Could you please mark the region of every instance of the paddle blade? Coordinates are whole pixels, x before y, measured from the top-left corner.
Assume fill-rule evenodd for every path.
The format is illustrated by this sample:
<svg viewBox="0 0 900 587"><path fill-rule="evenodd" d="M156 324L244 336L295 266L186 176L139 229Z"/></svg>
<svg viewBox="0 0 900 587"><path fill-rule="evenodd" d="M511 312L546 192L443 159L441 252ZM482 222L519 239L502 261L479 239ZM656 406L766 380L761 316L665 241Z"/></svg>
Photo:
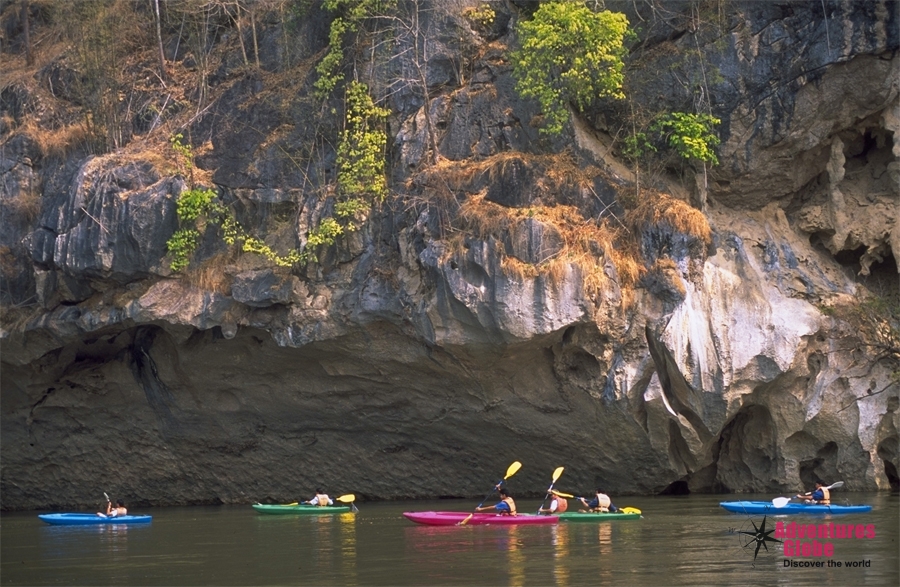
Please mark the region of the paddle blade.
<svg viewBox="0 0 900 587"><path fill-rule="evenodd" d="M786 506L790 503L791 498L785 497L780 497L772 499L773 506L776 508L782 508Z"/></svg>
<svg viewBox="0 0 900 587"><path fill-rule="evenodd" d="M558 467L554 472L552 478L553 483L555 483L559 478L562 474L564 470L564 467Z"/></svg>
<svg viewBox="0 0 900 587"><path fill-rule="evenodd" d="M562 492L555 490L551 490L552 494L557 496L571 499L575 497L574 495Z"/></svg>
<svg viewBox="0 0 900 587"><path fill-rule="evenodd" d="M103 494L107 501L110 502L110 499L107 493L105 491Z"/></svg>
<svg viewBox="0 0 900 587"><path fill-rule="evenodd" d="M347 494L336 497L335 500L336 501L343 503L353 503L355 500L355 495L353 494Z"/></svg>
<svg viewBox="0 0 900 587"><path fill-rule="evenodd" d="M625 507L620 510L622 513L631 514L641 514L642 512L640 509L632 507Z"/></svg>
<svg viewBox="0 0 900 587"><path fill-rule="evenodd" d="M514 475L522 466L520 462L516 461L510 465L503 479L507 479Z"/></svg>
<svg viewBox="0 0 900 587"><path fill-rule="evenodd" d="M828 489L839 488L843 486L844 482L842 481L838 481L827 487L825 488Z"/></svg>
<svg viewBox="0 0 900 587"><path fill-rule="evenodd" d="M475 514L469 514L466 518L459 522L457 525L463 526L467 524L472 518Z"/></svg>

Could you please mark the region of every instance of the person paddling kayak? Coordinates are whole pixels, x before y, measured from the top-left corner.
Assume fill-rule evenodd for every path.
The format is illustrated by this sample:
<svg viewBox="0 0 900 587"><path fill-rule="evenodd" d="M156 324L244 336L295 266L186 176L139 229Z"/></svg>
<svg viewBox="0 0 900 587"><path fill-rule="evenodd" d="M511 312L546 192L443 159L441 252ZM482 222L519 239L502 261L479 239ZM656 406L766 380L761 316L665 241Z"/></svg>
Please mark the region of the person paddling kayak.
<svg viewBox="0 0 900 587"><path fill-rule="evenodd" d="M830 504L830 490L818 481L816 484L816 489L810 492L803 494L798 494L796 497L800 499L804 499L805 503L811 504L828 505Z"/></svg>
<svg viewBox="0 0 900 587"><path fill-rule="evenodd" d="M107 504L106 514L97 511L97 515L109 517L116 517L123 516L127 515L127 510L123 501L120 499L116 501L116 507L113 507L111 500Z"/></svg>
<svg viewBox="0 0 900 587"><path fill-rule="evenodd" d="M502 488L498 491L501 501L494 505L490 506L477 507L475 511L478 512L494 509L498 512L499 515L505 515L516 516L517 514L515 502L505 489Z"/></svg>
<svg viewBox="0 0 900 587"><path fill-rule="evenodd" d="M318 487L316 490L316 495L312 499L305 503L318 506L328 506L333 505L333 501L328 495L321 491Z"/></svg>
<svg viewBox="0 0 900 587"><path fill-rule="evenodd" d="M604 493L602 489L598 488L595 497L589 502L583 497L578 498L588 509L588 511L595 512L601 512L618 511L616 507L613 505L609 496Z"/></svg>
<svg viewBox="0 0 900 587"><path fill-rule="evenodd" d="M568 507L568 503L566 499L558 495L552 494L553 498L547 508L540 508L537 513L546 515L555 514L560 514L566 512Z"/></svg>

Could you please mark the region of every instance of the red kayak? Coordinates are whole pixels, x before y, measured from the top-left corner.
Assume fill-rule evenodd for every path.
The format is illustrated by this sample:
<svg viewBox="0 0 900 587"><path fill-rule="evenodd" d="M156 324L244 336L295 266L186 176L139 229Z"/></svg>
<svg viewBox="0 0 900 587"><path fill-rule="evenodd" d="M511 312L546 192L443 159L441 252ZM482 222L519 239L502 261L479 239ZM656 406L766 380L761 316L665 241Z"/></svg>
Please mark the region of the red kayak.
<svg viewBox="0 0 900 587"><path fill-rule="evenodd" d="M422 512L404 512L403 514L407 519L420 524L438 526L450 526L458 524L471 515L466 525L486 525L490 524L499 525L528 524L555 524L559 521L557 516L545 516L530 514L519 514L515 516L481 513L470 514L469 512L441 511L424 511Z"/></svg>

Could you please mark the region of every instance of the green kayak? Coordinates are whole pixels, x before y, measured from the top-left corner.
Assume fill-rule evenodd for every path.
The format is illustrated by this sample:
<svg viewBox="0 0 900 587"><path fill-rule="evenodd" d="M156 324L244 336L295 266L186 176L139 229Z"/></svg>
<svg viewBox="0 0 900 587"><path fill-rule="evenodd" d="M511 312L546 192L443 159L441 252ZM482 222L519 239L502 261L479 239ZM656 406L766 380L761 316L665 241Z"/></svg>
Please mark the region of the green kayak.
<svg viewBox="0 0 900 587"><path fill-rule="evenodd" d="M346 513L351 511L350 506L315 506L308 504L288 505L266 504L260 504L258 503L251 506L258 512L265 514L270 514L319 515Z"/></svg>
<svg viewBox="0 0 900 587"><path fill-rule="evenodd" d="M561 521L572 522L599 522L613 520L626 520L639 519L642 517L641 513L618 513L580 512L566 512L558 515Z"/></svg>

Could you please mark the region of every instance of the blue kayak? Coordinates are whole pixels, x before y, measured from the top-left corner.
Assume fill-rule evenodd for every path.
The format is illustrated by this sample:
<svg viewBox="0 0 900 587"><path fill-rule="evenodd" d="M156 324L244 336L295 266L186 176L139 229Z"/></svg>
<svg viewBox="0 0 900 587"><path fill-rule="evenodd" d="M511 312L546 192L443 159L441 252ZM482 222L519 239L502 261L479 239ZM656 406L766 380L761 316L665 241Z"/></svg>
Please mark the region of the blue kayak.
<svg viewBox="0 0 900 587"><path fill-rule="evenodd" d="M795 503L789 503L782 507L777 507L770 501L732 501L728 502L720 502L720 506L730 512L746 514L762 514L775 515L798 514L842 514L871 512L872 506L868 505L826 505Z"/></svg>
<svg viewBox="0 0 900 587"><path fill-rule="evenodd" d="M114 517L102 516L96 514L78 513L55 513L51 514L42 514L37 517L49 524L56 525L89 525L108 524L149 523L153 517L149 515L127 515Z"/></svg>

